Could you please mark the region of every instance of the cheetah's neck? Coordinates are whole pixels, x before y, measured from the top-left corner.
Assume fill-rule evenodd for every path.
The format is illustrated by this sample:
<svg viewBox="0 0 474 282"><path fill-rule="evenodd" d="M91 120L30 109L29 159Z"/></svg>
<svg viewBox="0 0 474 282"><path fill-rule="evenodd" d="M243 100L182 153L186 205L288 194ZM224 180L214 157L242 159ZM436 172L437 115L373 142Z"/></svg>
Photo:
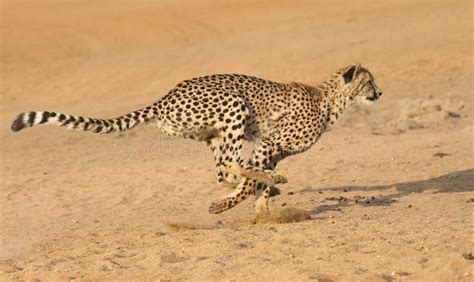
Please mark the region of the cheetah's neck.
<svg viewBox="0 0 474 282"><path fill-rule="evenodd" d="M336 77L332 77L325 81L324 81L319 85L315 88L323 95L324 99L323 103L325 103L327 107L327 121L328 119L327 129L331 128L333 124L337 121L342 114L351 104L348 99L341 90L340 80Z"/></svg>

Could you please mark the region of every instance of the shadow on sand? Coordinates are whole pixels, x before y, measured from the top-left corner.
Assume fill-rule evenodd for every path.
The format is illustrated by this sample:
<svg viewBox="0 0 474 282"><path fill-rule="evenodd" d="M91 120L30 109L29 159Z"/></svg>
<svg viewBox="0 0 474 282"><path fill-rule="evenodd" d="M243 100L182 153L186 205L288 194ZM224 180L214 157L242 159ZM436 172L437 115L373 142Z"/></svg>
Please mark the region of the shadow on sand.
<svg viewBox="0 0 474 282"><path fill-rule="evenodd" d="M298 193L312 193L322 191L347 192L362 191L366 192L373 191L396 190L396 192L388 195L366 198L362 198L354 200L348 199L342 196L338 198L334 197L333 200L337 200L339 203L328 205L321 205L310 211L310 214L316 214L331 210L336 210L341 207L354 205L373 206L387 206L404 196L413 193L421 193L430 189L435 193L447 193L474 192L474 169L467 169L469 170L458 171L433 178L424 180L409 182L375 186L344 186L332 188L320 189L303 189Z"/></svg>

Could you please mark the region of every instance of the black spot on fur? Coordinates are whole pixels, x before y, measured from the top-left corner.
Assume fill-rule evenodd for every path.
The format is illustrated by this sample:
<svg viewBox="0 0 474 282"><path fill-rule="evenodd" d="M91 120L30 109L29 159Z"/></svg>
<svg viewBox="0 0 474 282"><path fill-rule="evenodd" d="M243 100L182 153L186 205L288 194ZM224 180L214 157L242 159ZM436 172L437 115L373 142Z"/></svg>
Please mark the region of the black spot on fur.
<svg viewBox="0 0 474 282"><path fill-rule="evenodd" d="M46 111L47 112L43 112L42 121L41 119L40 124L46 123L48 120L50 116L50 113Z"/></svg>
<svg viewBox="0 0 474 282"><path fill-rule="evenodd" d="M65 121L62 125L62 126L66 126L70 123L73 122L69 119Z"/></svg>
<svg viewBox="0 0 474 282"><path fill-rule="evenodd" d="M28 123L31 127L34 123L34 121L36 116L36 112L30 112L29 115L28 119Z"/></svg>
<svg viewBox="0 0 474 282"><path fill-rule="evenodd" d="M119 129L119 131L122 131L122 122L119 118L117 121L117 125Z"/></svg>

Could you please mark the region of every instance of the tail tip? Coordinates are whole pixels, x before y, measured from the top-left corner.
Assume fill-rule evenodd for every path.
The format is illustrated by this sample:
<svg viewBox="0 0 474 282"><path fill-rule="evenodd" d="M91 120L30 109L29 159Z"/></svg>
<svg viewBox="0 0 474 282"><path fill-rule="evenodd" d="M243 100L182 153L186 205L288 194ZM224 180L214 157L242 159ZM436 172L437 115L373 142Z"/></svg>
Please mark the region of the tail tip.
<svg viewBox="0 0 474 282"><path fill-rule="evenodd" d="M11 130L14 132L17 132L21 130L25 127L25 125L23 121L23 114L20 114L14 121L11 126Z"/></svg>

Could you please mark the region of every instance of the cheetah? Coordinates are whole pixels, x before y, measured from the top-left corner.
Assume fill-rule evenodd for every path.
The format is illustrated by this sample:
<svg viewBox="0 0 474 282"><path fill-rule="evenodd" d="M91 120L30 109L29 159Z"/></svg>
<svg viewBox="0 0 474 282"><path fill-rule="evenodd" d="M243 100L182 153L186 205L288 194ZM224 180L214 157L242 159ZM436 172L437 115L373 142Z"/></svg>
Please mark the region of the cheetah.
<svg viewBox="0 0 474 282"><path fill-rule="evenodd" d="M218 214L232 208L253 194L255 198L254 206L257 212L264 212L268 210L268 200L272 193L279 194L275 184L286 183L286 178L275 172L276 164L285 158L305 151L318 141L322 133L329 129L341 115L343 111L353 104L370 104L379 99L382 93L375 83L372 74L359 64L352 64L333 73L316 87L300 83L279 83L247 75L233 74L219 74L194 78L180 82L163 97L151 105L144 108L113 119L101 119L76 116L49 111L32 111L19 114L10 128L15 131L41 124L53 124L75 130L88 131L101 134L130 130L138 125L154 121L163 132L169 135L193 139L207 143L214 156L217 182L234 188L230 194L208 206L210 213ZM254 142L253 152L249 160L244 162L242 155L243 140Z"/></svg>

